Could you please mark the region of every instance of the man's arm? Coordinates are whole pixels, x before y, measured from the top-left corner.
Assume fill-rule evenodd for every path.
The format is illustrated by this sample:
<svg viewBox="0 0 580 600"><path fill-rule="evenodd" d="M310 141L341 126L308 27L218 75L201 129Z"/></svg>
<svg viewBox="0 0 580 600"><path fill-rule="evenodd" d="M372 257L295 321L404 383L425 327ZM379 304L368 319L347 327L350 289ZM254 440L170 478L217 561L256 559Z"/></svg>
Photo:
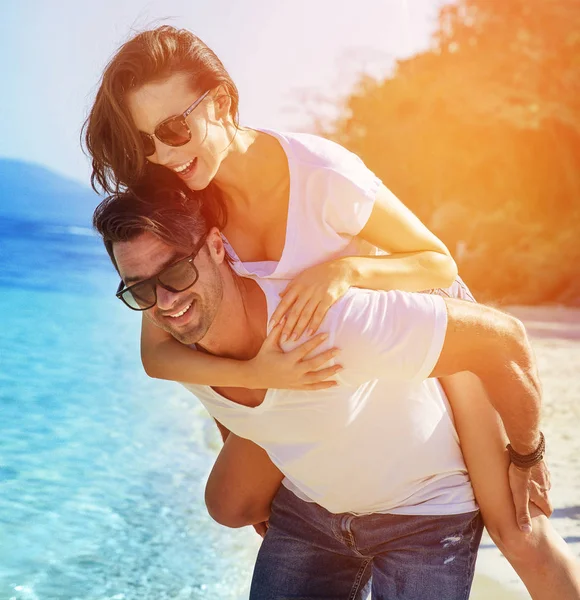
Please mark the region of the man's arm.
<svg viewBox="0 0 580 600"><path fill-rule="evenodd" d="M500 415L513 447L520 454L527 454L536 450L539 440L540 388L534 358L522 324L515 318L489 307L432 294L408 294L396 291L372 293L364 290L349 293L340 304L340 312L336 311L333 324L336 334L331 344L341 348L340 360L345 369L338 378L345 384L360 385L365 377L410 381L419 381L432 377L440 377L468 371L478 376L484 386L492 404ZM529 529L528 503L530 498L549 516L551 507L547 494L550 486L546 465L543 461L530 469L520 469L511 464L508 475L520 528Z"/></svg>
<svg viewBox="0 0 580 600"><path fill-rule="evenodd" d="M534 357L523 324L513 317L488 307L451 299L445 301L448 315L448 323L443 348L431 376L437 377L464 371L470 371L478 376L488 395L489 400L499 413L513 448L520 454L529 454L535 451L540 441L539 424L541 400L541 390ZM544 461L531 468L521 470L512 463L509 467L508 476L519 527L525 532L531 532L531 521L528 502L533 501L548 517L553 509L548 494L550 487L550 476Z"/></svg>
<svg viewBox="0 0 580 600"><path fill-rule="evenodd" d="M523 324L517 319L493 308L453 299L444 299L447 308L448 322L442 351L430 377L441 377L463 371L470 371L480 378L489 396L491 402L500 415L513 448L520 454L527 454L534 451L539 442L539 426L541 399L541 389L534 358Z"/></svg>

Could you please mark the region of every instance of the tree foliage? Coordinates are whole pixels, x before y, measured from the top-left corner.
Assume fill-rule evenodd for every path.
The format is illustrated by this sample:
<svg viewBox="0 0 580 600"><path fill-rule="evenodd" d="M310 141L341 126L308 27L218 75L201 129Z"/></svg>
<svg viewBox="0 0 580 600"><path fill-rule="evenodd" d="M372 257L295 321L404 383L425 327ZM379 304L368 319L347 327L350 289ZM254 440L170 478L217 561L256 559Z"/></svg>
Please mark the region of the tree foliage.
<svg viewBox="0 0 580 600"><path fill-rule="evenodd" d="M456 252L461 274L483 301L535 303L553 301L580 304L580 4L579 0L462 0L442 8L431 50L398 62L391 76L379 81L365 76L347 98L340 117L321 132L359 154L371 169Z"/></svg>

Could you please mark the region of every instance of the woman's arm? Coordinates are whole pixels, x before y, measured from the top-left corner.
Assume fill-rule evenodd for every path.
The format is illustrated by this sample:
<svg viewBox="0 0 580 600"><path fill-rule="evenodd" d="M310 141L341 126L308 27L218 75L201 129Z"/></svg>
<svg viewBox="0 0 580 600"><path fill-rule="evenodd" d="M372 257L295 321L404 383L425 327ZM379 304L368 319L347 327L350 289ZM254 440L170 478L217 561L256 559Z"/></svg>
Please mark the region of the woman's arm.
<svg viewBox="0 0 580 600"><path fill-rule="evenodd" d="M433 288L445 288L451 286L458 274L456 264L445 245L401 202L381 184L370 218L358 236L369 243L390 253L386 256L368 257L361 256L339 259L348 264L352 286L369 289L384 290L396 289L411 292L422 291Z"/></svg>
<svg viewBox="0 0 580 600"><path fill-rule="evenodd" d="M242 386L247 378L247 361L218 357L195 351L180 343L168 333L157 326L144 316L142 320L141 339L141 358L145 371L150 377L169 380L186 382L201 385L230 386L235 387Z"/></svg>
<svg viewBox="0 0 580 600"><path fill-rule="evenodd" d="M286 389L315 390L325 389L336 385L336 381L327 379L341 370L339 365L321 368L337 355L337 348L331 348L314 356L310 356L327 338L327 334L321 334L312 338L289 352L283 352L279 345L281 326L274 327L266 339L257 355L249 360L238 360L220 357L193 350L179 342L144 316L142 320L141 343L141 358L146 373L151 377L201 385L225 387L241 387L253 389L282 388Z"/></svg>
<svg viewBox="0 0 580 600"><path fill-rule="evenodd" d="M276 323L286 316L282 339L289 337L298 340L308 327L309 333L316 332L328 310L350 287L380 290L396 289L411 292L423 291L434 288L445 288L450 287L457 276L457 267L444 244L401 202L381 183L370 217L358 236L373 245L391 254L383 256L352 256L340 258L306 269L293 280L282 293L283 298L272 317L272 322Z"/></svg>

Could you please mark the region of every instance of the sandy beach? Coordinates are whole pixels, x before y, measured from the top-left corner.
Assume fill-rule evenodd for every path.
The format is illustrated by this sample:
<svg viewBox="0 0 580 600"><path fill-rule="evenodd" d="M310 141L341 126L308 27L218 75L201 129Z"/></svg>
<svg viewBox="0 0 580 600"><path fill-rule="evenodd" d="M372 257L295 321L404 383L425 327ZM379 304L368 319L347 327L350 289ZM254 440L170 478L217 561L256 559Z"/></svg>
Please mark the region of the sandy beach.
<svg viewBox="0 0 580 600"><path fill-rule="evenodd" d="M571 547L574 553L580 558L580 437L577 432L580 425L580 309L557 307L512 307L508 310L525 323L536 354L544 391L544 404L542 426L547 442L547 459L552 475L552 498L555 509L552 518L553 525ZM471 600L523 600L531 598L511 567L488 537L484 535L479 554Z"/></svg>

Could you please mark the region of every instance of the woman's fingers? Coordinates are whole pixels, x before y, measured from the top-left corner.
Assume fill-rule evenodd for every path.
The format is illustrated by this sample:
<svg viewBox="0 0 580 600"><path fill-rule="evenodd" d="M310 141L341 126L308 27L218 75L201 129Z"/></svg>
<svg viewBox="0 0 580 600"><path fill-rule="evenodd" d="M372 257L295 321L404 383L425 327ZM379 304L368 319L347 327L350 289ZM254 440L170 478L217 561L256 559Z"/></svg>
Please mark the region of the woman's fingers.
<svg viewBox="0 0 580 600"><path fill-rule="evenodd" d="M328 311L331 306L323 303L319 303L310 321L308 328L308 335L311 336L315 334L318 330Z"/></svg>
<svg viewBox="0 0 580 600"><path fill-rule="evenodd" d="M305 384L301 389L304 391L314 391L332 388L337 386L339 384L333 380L329 380L310 384Z"/></svg>
<svg viewBox="0 0 580 600"><path fill-rule="evenodd" d="M274 347L279 348L280 342L280 337L283 330L284 320L273 326L263 343L263 347Z"/></svg>
<svg viewBox="0 0 580 600"><path fill-rule="evenodd" d="M312 317L316 310L319 304L318 300L310 300L302 309L298 319L294 328L290 335L290 339L296 341L302 336L307 327L311 322Z"/></svg>
<svg viewBox="0 0 580 600"><path fill-rule="evenodd" d="M275 324L281 321L284 316L289 310L296 300L297 300L298 296L297 292L291 287L287 287L281 295L282 299L272 315L270 322L271 325Z"/></svg>
<svg viewBox="0 0 580 600"><path fill-rule="evenodd" d="M337 348L332 348L305 360L301 361L301 365L302 365L306 372L314 371L318 369L337 356L341 351Z"/></svg>
<svg viewBox="0 0 580 600"><path fill-rule="evenodd" d="M309 339L292 350L289 354L291 354L294 359L302 361L308 358L309 355L315 350L324 342L329 338L329 334L323 332Z"/></svg>
<svg viewBox="0 0 580 600"><path fill-rule="evenodd" d="M339 365L335 365L333 366L307 373L304 378L304 379L307 384L311 384L326 380L326 379L335 375L343 368Z"/></svg>
<svg viewBox="0 0 580 600"><path fill-rule="evenodd" d="M299 318L308 302L308 300L306 299L297 298L287 312L286 310L285 317L286 321L281 336L281 341L283 342L290 338L291 335L295 328Z"/></svg>

